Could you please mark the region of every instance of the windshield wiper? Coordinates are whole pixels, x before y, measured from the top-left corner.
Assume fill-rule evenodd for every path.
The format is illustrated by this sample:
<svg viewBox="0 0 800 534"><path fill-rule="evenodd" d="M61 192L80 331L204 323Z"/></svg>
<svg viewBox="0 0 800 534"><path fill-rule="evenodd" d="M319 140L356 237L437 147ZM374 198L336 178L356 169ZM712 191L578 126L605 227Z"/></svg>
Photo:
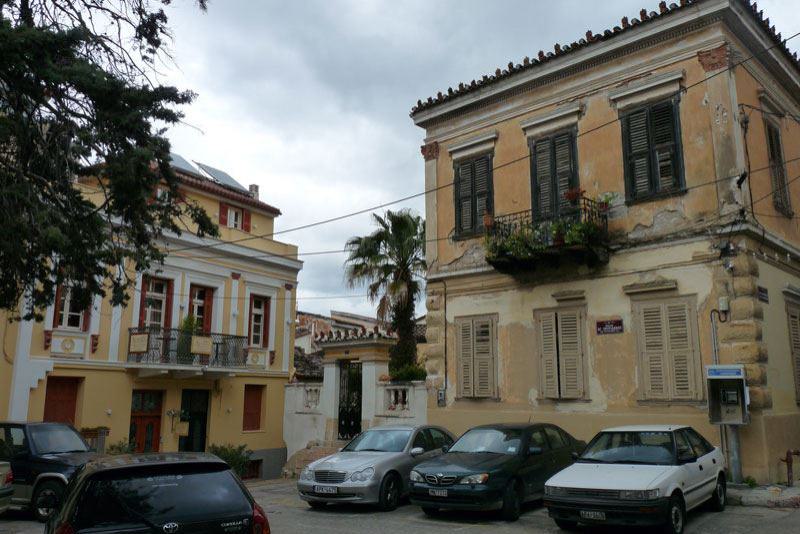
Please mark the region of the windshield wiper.
<svg viewBox="0 0 800 534"><path fill-rule="evenodd" d="M616 461L611 461L608 463L619 464L626 464L647 465L658 465L651 462L649 462L637 460L614 460Z"/></svg>
<svg viewBox="0 0 800 534"><path fill-rule="evenodd" d="M379 449L370 448L366 448L364 449L359 449L356 451L353 452L386 452L386 451Z"/></svg>
<svg viewBox="0 0 800 534"><path fill-rule="evenodd" d="M596 463L614 463L609 461L593 458L589 458L579 457L577 461L577 462Z"/></svg>

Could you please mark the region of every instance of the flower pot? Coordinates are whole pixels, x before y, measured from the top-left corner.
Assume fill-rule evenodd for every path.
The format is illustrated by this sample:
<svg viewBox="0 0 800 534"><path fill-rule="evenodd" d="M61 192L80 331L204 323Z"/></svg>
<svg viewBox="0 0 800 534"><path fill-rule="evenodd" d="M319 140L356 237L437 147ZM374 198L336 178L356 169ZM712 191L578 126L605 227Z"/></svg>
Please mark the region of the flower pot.
<svg viewBox="0 0 800 534"><path fill-rule="evenodd" d="M494 215L488 212L484 212L483 217L483 224L484 228L489 229L493 227L494 225Z"/></svg>

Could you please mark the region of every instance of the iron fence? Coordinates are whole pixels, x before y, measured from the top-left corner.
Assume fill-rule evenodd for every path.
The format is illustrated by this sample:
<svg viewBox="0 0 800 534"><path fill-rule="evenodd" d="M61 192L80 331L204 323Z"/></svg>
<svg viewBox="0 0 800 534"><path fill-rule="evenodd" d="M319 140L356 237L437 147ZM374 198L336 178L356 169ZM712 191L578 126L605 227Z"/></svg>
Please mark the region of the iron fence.
<svg viewBox="0 0 800 534"><path fill-rule="evenodd" d="M129 339L128 362L145 363L163 365L178 365L229 368L237 368L246 367L247 361L247 340L246 336L240 336L216 333L202 334L193 334L180 329L153 327L135 327L129 329ZM206 352L193 352L193 337L210 338L210 351ZM131 340L136 336L147 335L146 350L132 352Z"/></svg>

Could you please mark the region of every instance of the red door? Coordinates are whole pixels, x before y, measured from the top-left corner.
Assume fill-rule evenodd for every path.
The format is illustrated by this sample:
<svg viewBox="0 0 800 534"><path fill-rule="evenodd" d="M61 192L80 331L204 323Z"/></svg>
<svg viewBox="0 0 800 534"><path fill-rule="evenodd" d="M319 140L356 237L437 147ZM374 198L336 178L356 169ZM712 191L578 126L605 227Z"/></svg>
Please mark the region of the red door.
<svg viewBox="0 0 800 534"><path fill-rule="evenodd" d="M129 440L136 453L153 452L158 452L160 448L160 439L162 396L162 391L134 390L132 396L131 421L129 435Z"/></svg>
<svg viewBox="0 0 800 534"><path fill-rule="evenodd" d="M78 390L81 379L70 377L59 377L51 376L47 378L45 404L43 420L46 422L57 422L68 423L74 426L76 410Z"/></svg>

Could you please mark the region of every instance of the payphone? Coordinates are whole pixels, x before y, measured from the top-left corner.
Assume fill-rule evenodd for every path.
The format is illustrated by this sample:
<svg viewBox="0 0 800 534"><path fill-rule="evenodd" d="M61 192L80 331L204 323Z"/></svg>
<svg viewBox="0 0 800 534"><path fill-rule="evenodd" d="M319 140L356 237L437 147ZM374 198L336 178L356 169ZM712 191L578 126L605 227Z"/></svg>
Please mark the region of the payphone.
<svg viewBox="0 0 800 534"><path fill-rule="evenodd" d="M707 365L706 372L708 395L709 421L713 424L734 425L741 425L749 423L749 393L746 384L744 365Z"/></svg>

